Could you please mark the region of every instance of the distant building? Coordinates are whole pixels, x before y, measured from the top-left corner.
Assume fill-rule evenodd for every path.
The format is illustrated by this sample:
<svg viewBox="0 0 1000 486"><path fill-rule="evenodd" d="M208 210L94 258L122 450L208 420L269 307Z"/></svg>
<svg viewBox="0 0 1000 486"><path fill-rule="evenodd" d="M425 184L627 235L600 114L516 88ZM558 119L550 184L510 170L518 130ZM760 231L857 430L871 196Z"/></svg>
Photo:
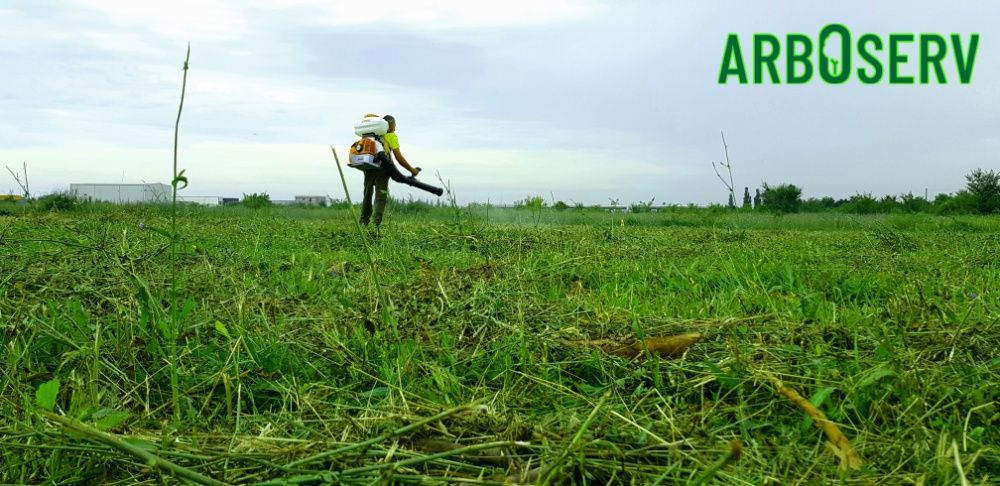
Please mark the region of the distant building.
<svg viewBox="0 0 1000 486"><path fill-rule="evenodd" d="M167 202L171 199L172 190L169 185L160 183L138 184L88 184L71 184L69 192L79 199L90 201L102 201L116 203L144 203Z"/></svg>
<svg viewBox="0 0 1000 486"><path fill-rule="evenodd" d="M223 202L223 198L218 196L178 196L178 201L197 204L207 206L220 206Z"/></svg>
<svg viewBox="0 0 1000 486"><path fill-rule="evenodd" d="M329 198L325 196L304 196L296 195L294 201L295 204L313 205L322 206L327 206L329 202Z"/></svg>

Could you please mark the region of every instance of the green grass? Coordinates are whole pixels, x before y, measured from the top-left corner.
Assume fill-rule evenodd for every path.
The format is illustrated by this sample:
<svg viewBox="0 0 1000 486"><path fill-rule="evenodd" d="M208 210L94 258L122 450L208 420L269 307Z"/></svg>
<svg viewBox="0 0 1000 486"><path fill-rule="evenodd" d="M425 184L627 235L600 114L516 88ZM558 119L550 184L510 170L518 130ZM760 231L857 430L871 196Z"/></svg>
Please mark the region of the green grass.
<svg viewBox="0 0 1000 486"><path fill-rule="evenodd" d="M639 214L568 210L463 209L459 233L454 210L397 202L370 250L381 285L393 303L379 302L364 243L346 209L181 207L178 214L178 281L171 301L169 240L151 229L168 227L170 208L87 205L59 214L16 205L0 206L0 417L0 482L38 484L161 484L161 473L111 445L68 430L39 411L35 390L56 377L61 383L54 410L80 423L98 426L112 414L129 413L126 420L103 428L174 464L231 484L294 479L357 484L466 481L493 485L536 467L555 484L678 484L700 477L724 456L734 438L744 444L739 460L722 466L714 480L722 484L817 483L962 484L992 484L1000 478L1000 298L1000 219L985 217L789 215L681 209ZM696 331L706 336L682 358L625 360L572 342L588 339L630 339ZM774 374L813 402L843 430L866 462L860 471L842 472L821 431L766 380ZM172 399L170 345L159 330L174 310L180 318L177 364L181 403ZM441 418L407 430L403 427L445 411Z"/></svg>

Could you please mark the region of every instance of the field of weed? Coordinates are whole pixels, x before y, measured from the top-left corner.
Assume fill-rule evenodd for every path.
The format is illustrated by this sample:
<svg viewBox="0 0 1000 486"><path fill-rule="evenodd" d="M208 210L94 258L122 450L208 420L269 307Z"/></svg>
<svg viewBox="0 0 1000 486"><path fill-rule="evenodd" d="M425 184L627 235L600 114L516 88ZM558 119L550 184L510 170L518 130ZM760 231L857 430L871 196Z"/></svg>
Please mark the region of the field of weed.
<svg viewBox="0 0 1000 486"><path fill-rule="evenodd" d="M632 214L571 210L453 209L400 204L377 236L359 232L347 209L183 208L176 223L182 239L172 257L168 236L170 210L157 207L84 207L62 212L40 212L21 206L0 207L0 482L28 484L319 484L818 484L995 484L1000 478L1000 219L983 217L791 215L685 210ZM685 351L662 356L644 348L661 337L693 333L701 338ZM634 343L637 354L615 352Z"/></svg>

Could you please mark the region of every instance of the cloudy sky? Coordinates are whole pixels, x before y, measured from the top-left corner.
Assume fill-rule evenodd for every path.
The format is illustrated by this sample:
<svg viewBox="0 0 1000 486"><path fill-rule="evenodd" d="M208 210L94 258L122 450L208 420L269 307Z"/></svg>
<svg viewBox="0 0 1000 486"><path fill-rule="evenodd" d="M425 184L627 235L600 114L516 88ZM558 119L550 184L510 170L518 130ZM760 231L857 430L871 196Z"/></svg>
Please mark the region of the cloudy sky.
<svg viewBox="0 0 1000 486"><path fill-rule="evenodd" d="M726 131L737 187L790 181L804 187L806 196L953 192L964 185L963 175L974 168L1000 169L1000 2L719 2L547 0L386 0L379 2L324 0L175 0L170 2L94 0L3 0L0 9L0 163L16 167L26 161L34 194L67 188L73 182L170 182L173 135L185 48L191 43L191 65L180 136L180 163L192 180L186 195L229 195L266 191L276 200L306 193L343 197L329 145L344 153L354 138L351 125L366 112L396 115L403 154L431 180L435 171L450 180L461 201L511 202L531 194L589 203L656 199L657 203L725 202L726 194L709 164L724 157L719 132ZM952 55L944 60L948 85L863 85L854 77L844 85L828 85L816 78L806 86L717 84L727 34L739 33L745 54L751 53L753 32L805 33L815 41L822 26L837 22L847 25L855 37L871 31L886 40L891 32L982 34L971 84L959 85ZM910 44L904 73L916 74L917 45ZM350 169L346 175L355 197L360 193L361 173ZM4 169L0 192L17 187ZM395 195L425 194L394 185Z"/></svg>

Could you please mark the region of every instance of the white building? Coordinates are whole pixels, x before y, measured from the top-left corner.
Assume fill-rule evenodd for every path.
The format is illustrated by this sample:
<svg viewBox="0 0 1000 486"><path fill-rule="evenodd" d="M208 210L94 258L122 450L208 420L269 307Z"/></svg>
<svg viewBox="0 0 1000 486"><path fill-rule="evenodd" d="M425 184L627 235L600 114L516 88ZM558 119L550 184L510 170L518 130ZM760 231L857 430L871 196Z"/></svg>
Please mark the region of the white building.
<svg viewBox="0 0 1000 486"><path fill-rule="evenodd" d="M296 195L293 203L299 204L310 205L327 206L329 202L329 198L325 196Z"/></svg>
<svg viewBox="0 0 1000 486"><path fill-rule="evenodd" d="M223 198L218 196L182 196L178 195L178 202L192 203L207 206L221 206Z"/></svg>
<svg viewBox="0 0 1000 486"><path fill-rule="evenodd" d="M172 192L169 185L160 183L140 184L113 184L71 184L70 193L80 199L90 201L101 201L117 203L145 203L166 202L170 201Z"/></svg>

